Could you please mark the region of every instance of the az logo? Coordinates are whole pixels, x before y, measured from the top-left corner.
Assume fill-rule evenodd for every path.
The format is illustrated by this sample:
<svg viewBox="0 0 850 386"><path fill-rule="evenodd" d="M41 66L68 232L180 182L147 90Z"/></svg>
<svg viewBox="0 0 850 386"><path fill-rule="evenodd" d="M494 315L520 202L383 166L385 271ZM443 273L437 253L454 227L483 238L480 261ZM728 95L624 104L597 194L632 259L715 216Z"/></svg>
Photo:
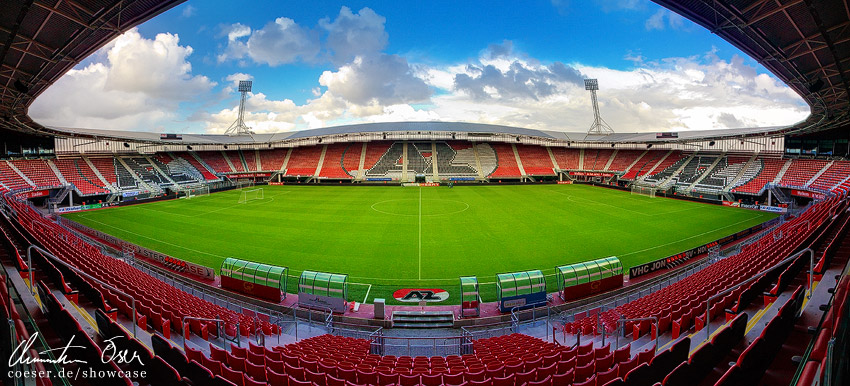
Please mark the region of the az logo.
<svg viewBox="0 0 850 386"><path fill-rule="evenodd" d="M418 302L422 301L429 302L442 302L449 298L449 294L446 290L440 289L402 289L394 292L393 297L400 302Z"/></svg>

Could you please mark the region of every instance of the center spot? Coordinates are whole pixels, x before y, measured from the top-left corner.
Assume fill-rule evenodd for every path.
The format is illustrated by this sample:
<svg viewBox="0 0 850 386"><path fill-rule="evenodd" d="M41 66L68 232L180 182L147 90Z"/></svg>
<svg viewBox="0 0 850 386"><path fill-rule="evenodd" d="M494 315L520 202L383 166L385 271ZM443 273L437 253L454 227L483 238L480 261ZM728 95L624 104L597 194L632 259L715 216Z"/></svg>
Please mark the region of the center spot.
<svg viewBox="0 0 850 386"><path fill-rule="evenodd" d="M410 216L418 216L420 213L420 200L418 199L396 199L377 202L370 207L377 212L391 215ZM462 212L469 208L469 205L461 201L438 199L421 199L421 216L434 216L447 215Z"/></svg>

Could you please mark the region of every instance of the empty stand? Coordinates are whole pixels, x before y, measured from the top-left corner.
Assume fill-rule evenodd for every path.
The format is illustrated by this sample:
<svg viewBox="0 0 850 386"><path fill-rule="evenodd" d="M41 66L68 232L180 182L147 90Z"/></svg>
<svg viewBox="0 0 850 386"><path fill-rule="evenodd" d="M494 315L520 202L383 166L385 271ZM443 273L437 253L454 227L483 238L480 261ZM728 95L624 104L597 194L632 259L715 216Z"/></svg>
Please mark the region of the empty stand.
<svg viewBox="0 0 850 386"><path fill-rule="evenodd" d="M521 173L517 164L514 151L510 144L500 143L493 143L491 145L495 151L497 158L498 166L489 177L492 178L517 178L521 177Z"/></svg>
<svg viewBox="0 0 850 386"><path fill-rule="evenodd" d="M32 160L22 160L10 161L19 171L25 175L39 188L45 189L50 188L60 187L63 185L44 159L34 159Z"/></svg>
<svg viewBox="0 0 850 386"><path fill-rule="evenodd" d="M326 151L319 177L337 179L351 179L352 177L343 167L343 154L350 148L349 144L343 143L334 144L328 145ZM361 150L358 147L357 150Z"/></svg>
<svg viewBox="0 0 850 386"><path fill-rule="evenodd" d="M263 171L278 171L281 169L286 158L286 155L288 151L287 149L273 149L271 150L264 150L260 151L260 161Z"/></svg>
<svg viewBox="0 0 850 386"><path fill-rule="evenodd" d="M0 182L9 190L28 189L33 187L23 179L4 161L0 161Z"/></svg>
<svg viewBox="0 0 850 386"><path fill-rule="evenodd" d="M107 194L111 192L107 189L85 161L80 158L65 158L55 160L54 163L67 181L73 184L79 191L81 195Z"/></svg>
<svg viewBox="0 0 850 386"><path fill-rule="evenodd" d="M313 176L318 166L318 162L322 151L322 146L310 146L308 147L299 147L293 148L286 169L286 176Z"/></svg>
<svg viewBox="0 0 850 386"><path fill-rule="evenodd" d="M240 172L245 173L246 169L242 159L241 152L237 150L238 151L225 151L226 156L235 169L236 172Z"/></svg>
<svg viewBox="0 0 850 386"><path fill-rule="evenodd" d="M614 158L611 162L610 166L606 170L617 172L625 172L627 168L631 165L643 154L644 150L619 150L614 156Z"/></svg>
<svg viewBox="0 0 850 386"><path fill-rule="evenodd" d="M191 154L183 152L185 153L177 153L178 159L184 161L194 168L201 174L203 180L208 181L215 181L219 179L206 167L202 164Z"/></svg>
<svg viewBox="0 0 850 386"><path fill-rule="evenodd" d="M737 184L740 184L731 191L733 192L740 193L759 194L766 184L771 183L776 177L782 168L786 161L782 159L768 158L758 158L744 172L744 174Z"/></svg>
<svg viewBox="0 0 850 386"><path fill-rule="evenodd" d="M517 145L517 152L518 152L525 171L527 175L554 175L554 166L546 148L541 146L523 145Z"/></svg>
<svg viewBox="0 0 850 386"><path fill-rule="evenodd" d="M559 167L564 170L574 170L579 169L580 150L578 149L559 147L551 147L552 152Z"/></svg>
<svg viewBox="0 0 850 386"><path fill-rule="evenodd" d="M205 151L201 152L195 152L208 166L212 168L215 173L229 173L233 172L227 162L223 157L220 151Z"/></svg>
<svg viewBox="0 0 850 386"><path fill-rule="evenodd" d="M790 187L806 187L809 180L813 178L816 174L828 164L828 161L803 159L795 159L780 181L778 185Z"/></svg>
<svg viewBox="0 0 850 386"><path fill-rule="evenodd" d="M667 152L665 151L653 150L655 151L648 151L647 154L640 158L636 164L625 174L621 177L622 179L633 180L646 174L656 165Z"/></svg>

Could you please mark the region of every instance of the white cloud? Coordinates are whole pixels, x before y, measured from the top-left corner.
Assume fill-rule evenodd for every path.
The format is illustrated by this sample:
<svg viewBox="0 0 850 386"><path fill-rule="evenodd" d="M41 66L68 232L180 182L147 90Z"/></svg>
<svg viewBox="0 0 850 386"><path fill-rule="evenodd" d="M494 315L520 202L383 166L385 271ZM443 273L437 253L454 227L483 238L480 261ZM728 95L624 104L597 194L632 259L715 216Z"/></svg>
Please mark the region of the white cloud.
<svg viewBox="0 0 850 386"><path fill-rule="evenodd" d="M371 56L380 52L385 48L388 42L388 35L384 28L386 19L369 8L362 8L358 13L354 13L347 7L343 6L335 20L331 22L326 18L319 21L320 27L327 31L326 48L330 53L333 62L339 64L350 62L356 57Z"/></svg>
<svg viewBox="0 0 850 386"><path fill-rule="evenodd" d="M41 124L54 125L151 131L162 128L164 119L173 118L180 102L206 95L217 84L204 76L194 75L188 59L192 52L192 47L179 45L179 36L171 34L159 34L153 39L144 39L136 29L132 29L105 46L93 57L103 57L104 61L90 64L84 68L70 71L36 99L30 109L31 116Z"/></svg>
<svg viewBox="0 0 850 386"><path fill-rule="evenodd" d="M318 34L316 32L300 26L291 19L284 17L280 17L268 23L261 29L251 31L250 27L237 23L225 28L225 32L228 37L228 42L224 52L218 56L218 61L222 62L232 59L242 59L247 56L257 63L275 66L301 61L313 61L318 54L320 49Z"/></svg>
<svg viewBox="0 0 850 386"><path fill-rule="evenodd" d="M424 81L416 76L406 60L402 56L381 54L376 56L358 57L352 62L343 66L336 72L326 71L319 77L319 83L333 93L354 104L361 105L368 105L372 104L387 105L425 101L431 95L431 91Z"/></svg>
<svg viewBox="0 0 850 386"><path fill-rule="evenodd" d="M182 10L182 15L184 18L188 18L194 16L197 10L194 6L190 5L188 5Z"/></svg>
<svg viewBox="0 0 850 386"><path fill-rule="evenodd" d="M667 9L660 9L646 20L645 24L646 30L663 30L669 27L674 30L682 30L685 26L685 19L681 16Z"/></svg>

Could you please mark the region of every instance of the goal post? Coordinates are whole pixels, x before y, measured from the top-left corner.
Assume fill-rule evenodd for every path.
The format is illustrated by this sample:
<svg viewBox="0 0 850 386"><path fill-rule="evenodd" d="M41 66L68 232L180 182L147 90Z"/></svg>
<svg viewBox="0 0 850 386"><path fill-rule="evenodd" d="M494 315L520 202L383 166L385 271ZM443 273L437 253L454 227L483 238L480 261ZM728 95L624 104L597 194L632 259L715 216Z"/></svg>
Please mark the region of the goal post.
<svg viewBox="0 0 850 386"><path fill-rule="evenodd" d="M205 185L199 185L201 186L185 187L177 191L178 198L183 198L190 199L196 197L202 196L206 196L210 194L209 186Z"/></svg>
<svg viewBox="0 0 850 386"><path fill-rule="evenodd" d="M652 198L656 197L656 193L657 189L654 187L650 186L633 184L631 187L631 195L639 195L646 196Z"/></svg>
<svg viewBox="0 0 850 386"><path fill-rule="evenodd" d="M236 185L237 188L240 189L252 188L255 186L255 182L252 180L237 180Z"/></svg>
<svg viewBox="0 0 850 386"><path fill-rule="evenodd" d="M254 189L243 189L241 192L240 198L238 202L240 204L249 202L251 201L264 199L264 192L263 188L256 188Z"/></svg>

